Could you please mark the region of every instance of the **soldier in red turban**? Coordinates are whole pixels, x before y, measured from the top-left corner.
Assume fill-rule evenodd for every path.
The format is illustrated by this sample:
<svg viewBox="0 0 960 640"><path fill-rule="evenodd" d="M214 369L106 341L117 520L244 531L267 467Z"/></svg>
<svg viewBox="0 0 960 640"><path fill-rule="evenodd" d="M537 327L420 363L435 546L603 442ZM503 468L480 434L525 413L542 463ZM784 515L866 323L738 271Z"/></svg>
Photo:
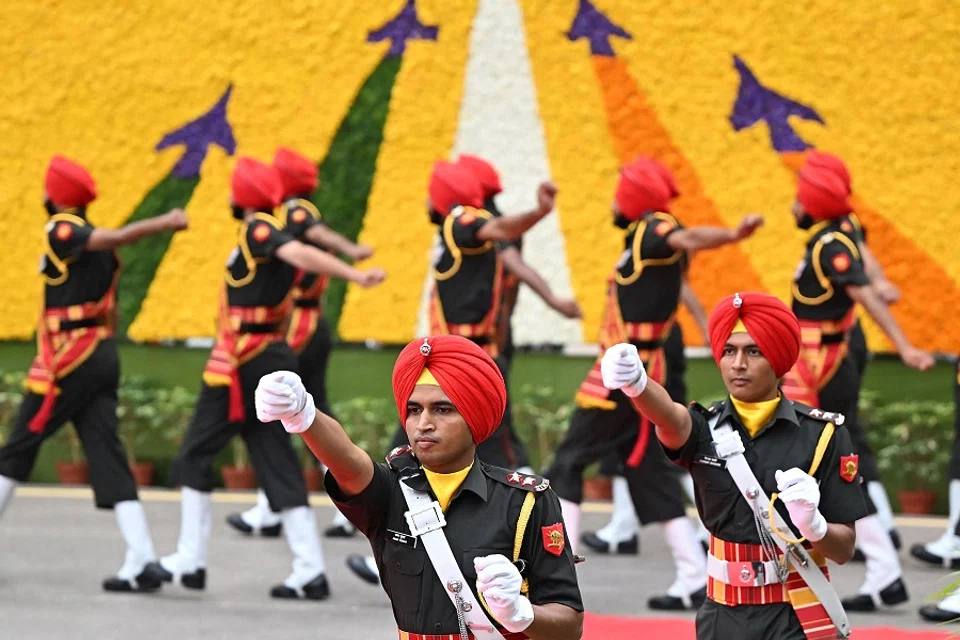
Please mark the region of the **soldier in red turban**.
<svg viewBox="0 0 960 640"><path fill-rule="evenodd" d="M827 557L842 565L853 556L855 536L853 523L867 513L858 479L858 459L842 416L792 402L781 393L779 379L793 366L801 345L800 325L788 307L772 296L759 293L739 293L720 300L709 321L710 344L729 397L707 408L695 403L688 408L672 401L662 386L649 377L634 345L626 343L611 346L603 356L601 366L604 386L623 391L656 426L657 436L668 457L691 472L695 484L697 509L711 536L706 600L697 619L697 640L714 640L749 636L749 629L761 629L771 637L832 637L849 632L849 625L838 597L829 582L807 582L794 562L787 577L777 573L788 541L803 545L809 555L802 563L822 578ZM771 528L777 517L785 523Z"/></svg>
<svg viewBox="0 0 960 640"><path fill-rule="evenodd" d="M369 539L401 636L468 637L469 629L494 628L507 637L540 640L581 637L583 608L572 554L557 499L545 478L493 466L476 457L476 448L498 428L506 405L506 387L496 362L479 346L464 337L444 335L415 340L402 349L393 371L394 398L410 444L393 450L379 465L350 440L338 422L315 409L314 401L296 374L284 370L264 377L257 390L256 408L263 421L280 420L288 432L301 434L306 444L329 469L324 486L331 499ZM454 587L462 606L451 608L446 589Z"/></svg>
<svg viewBox="0 0 960 640"><path fill-rule="evenodd" d="M314 514L309 508L307 492L297 455L287 435L257 420L253 406L256 383L269 372L297 367L297 356L286 340L286 331L293 306L292 289L302 272L343 278L367 287L376 285L386 277L382 269L358 270L316 247L301 242L288 233L274 213L284 194L283 182L276 168L251 158L240 158L231 177L231 198L234 216L241 220L237 244L225 267L216 341L204 371L201 391L194 414L172 467L172 480L181 486L181 529L177 551L149 564L146 571L156 580L179 583L187 588L205 590L208 539L214 478L212 464L215 457L237 434L243 438L271 509L278 512L293 558L293 573L269 592L274 598L322 600L330 595Z"/></svg>
<svg viewBox="0 0 960 640"><path fill-rule="evenodd" d="M89 458L91 483L97 508L114 510L127 550L124 563L116 575L102 582L106 591L153 592L162 586L145 572L146 563L156 559L150 533L131 470L117 434L117 392L119 380L119 361L114 337L120 264L114 250L155 234L186 229L187 215L179 209L115 229L98 228L87 219L86 209L97 197L96 183L90 173L78 163L58 154L51 159L44 178L44 207L49 215L45 228L45 251L39 267L44 284L41 313L37 329L37 354L28 371L25 394L5 445L0 450L0 516L13 496L16 484L28 479L42 444L68 422L72 422Z"/></svg>

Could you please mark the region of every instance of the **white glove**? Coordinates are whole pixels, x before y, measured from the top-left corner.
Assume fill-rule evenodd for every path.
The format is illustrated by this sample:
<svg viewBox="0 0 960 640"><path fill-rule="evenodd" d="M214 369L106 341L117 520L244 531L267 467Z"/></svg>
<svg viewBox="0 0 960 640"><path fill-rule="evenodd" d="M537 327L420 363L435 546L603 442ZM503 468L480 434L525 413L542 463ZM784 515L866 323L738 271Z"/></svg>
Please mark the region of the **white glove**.
<svg viewBox="0 0 960 640"><path fill-rule="evenodd" d="M745 451L740 432L733 429L726 433L717 435L715 439L715 446L718 457L725 459Z"/></svg>
<svg viewBox="0 0 960 640"><path fill-rule="evenodd" d="M827 534L827 522L818 509L820 498L819 486L816 480L799 468L792 468L786 471L777 470L775 476L777 481L780 500L786 505L791 520L803 537L812 542L820 541Z"/></svg>
<svg viewBox="0 0 960 640"><path fill-rule="evenodd" d="M645 390L648 378L642 362L634 345L626 343L621 343L608 348L601 360L601 375L605 387L612 390L620 389L629 397L637 397Z"/></svg>
<svg viewBox="0 0 960 640"><path fill-rule="evenodd" d="M307 430L314 421L316 411L312 395L307 392L299 376L290 371L278 371L262 377L255 392L255 405L258 419L264 423L280 420L288 433L301 433Z"/></svg>
<svg viewBox="0 0 960 640"><path fill-rule="evenodd" d="M520 594L522 578L516 566L505 556L497 554L474 558L474 563L477 574L477 590L482 594L491 613L504 628L513 633L523 632L533 621L534 615L532 605L527 597Z"/></svg>

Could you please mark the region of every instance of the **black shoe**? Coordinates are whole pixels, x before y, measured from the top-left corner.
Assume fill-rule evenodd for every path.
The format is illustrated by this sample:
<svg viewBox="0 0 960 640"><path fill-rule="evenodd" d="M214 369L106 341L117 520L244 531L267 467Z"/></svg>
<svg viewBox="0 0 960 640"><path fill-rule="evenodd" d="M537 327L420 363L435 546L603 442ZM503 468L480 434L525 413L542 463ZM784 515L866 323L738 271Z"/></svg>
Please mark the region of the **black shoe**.
<svg viewBox="0 0 960 640"><path fill-rule="evenodd" d="M366 582L375 585L380 585L380 580L379 575L375 572L371 571L362 555L358 554L350 554L346 560L347 566L359 577Z"/></svg>
<svg viewBox="0 0 960 640"><path fill-rule="evenodd" d="M921 561L935 566L942 567L948 566L953 569L960 568L960 558L952 558L947 566L944 563L944 558L927 550L925 544L917 543L912 546L910 550L910 555L915 558Z"/></svg>
<svg viewBox="0 0 960 640"><path fill-rule="evenodd" d="M601 538L594 532L585 532L581 537L581 541L592 550L598 553L603 554L611 553L611 548L609 543ZM612 552L616 554L631 555L637 555L639 552L639 539L636 534L632 538L618 543Z"/></svg>
<svg viewBox="0 0 960 640"><path fill-rule="evenodd" d="M357 529L351 525L334 525L327 528L324 532L324 536L330 538L353 538L357 532Z"/></svg>
<svg viewBox="0 0 960 640"><path fill-rule="evenodd" d="M227 523L236 530L242 533L250 535L254 532L254 528L245 521L239 513L234 513L227 516ZM260 528L260 535L264 537L277 537L281 534L282 528L282 522L278 524Z"/></svg>
<svg viewBox="0 0 960 640"><path fill-rule="evenodd" d="M181 575L180 584L186 588L197 590L204 590L206 581L206 571L203 567L192 573ZM151 562L145 568L141 576L146 576L156 581L169 582L173 582L174 575L165 569L159 562Z"/></svg>
<svg viewBox="0 0 960 640"><path fill-rule="evenodd" d="M302 596L293 589L283 584L274 586L270 593L271 597L281 599L293 599L322 600L330 597L330 590L325 574L321 573L313 580L302 588L303 594Z"/></svg>
<svg viewBox="0 0 960 640"><path fill-rule="evenodd" d="M121 579L115 576L105 579L102 584L104 590L110 592L120 592L151 593L161 590L162 582L149 574L145 568L134 580L135 584L131 584L128 580Z"/></svg>
<svg viewBox="0 0 960 640"><path fill-rule="evenodd" d="M904 583L902 579L898 579L880 592L880 599L884 606L893 606L906 602L909 597ZM842 600L842 605L847 612L876 612L877 608L871 596L867 594L858 594Z"/></svg>
<svg viewBox="0 0 960 640"><path fill-rule="evenodd" d="M898 552L902 547L902 541L897 530L890 530L889 535L894 547ZM867 560L866 559L863 553L859 548L855 548L855 552L850 562L863 563Z"/></svg>
<svg viewBox="0 0 960 640"><path fill-rule="evenodd" d="M654 596L649 599L647 605L649 609L664 611L674 611L697 610L704 602L706 598L706 587L690 595L692 606L688 609L684 604L682 599L678 597L667 595Z"/></svg>
<svg viewBox="0 0 960 640"><path fill-rule="evenodd" d="M939 608L939 605L930 604L922 606L919 610L920 617L926 620L934 622L952 622L960 619L960 613Z"/></svg>

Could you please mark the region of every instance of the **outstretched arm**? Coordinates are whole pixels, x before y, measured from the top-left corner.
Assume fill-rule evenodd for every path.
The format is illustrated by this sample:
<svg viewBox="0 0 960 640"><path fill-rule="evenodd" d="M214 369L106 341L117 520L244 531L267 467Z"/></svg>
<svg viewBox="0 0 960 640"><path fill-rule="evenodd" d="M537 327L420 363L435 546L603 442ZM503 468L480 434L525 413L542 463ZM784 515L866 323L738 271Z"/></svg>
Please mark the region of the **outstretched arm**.
<svg viewBox="0 0 960 640"><path fill-rule="evenodd" d="M502 250L500 254L505 268L517 277L520 281L528 286L554 310L568 318L581 318L581 310L574 299L562 299L555 296L547 282L531 267L523 261L520 251L515 247L510 246Z"/></svg>
<svg viewBox="0 0 960 640"><path fill-rule="evenodd" d="M308 228L305 235L312 242L330 250L335 251L354 261L365 260L373 255L373 250L368 246L355 243L325 224L314 224Z"/></svg>
<svg viewBox="0 0 960 640"><path fill-rule="evenodd" d="M134 243L145 237L167 231L179 231L187 228L188 220L184 209L176 208L164 214L129 224L117 229L111 229L97 228L93 230L85 248L91 251L111 250Z"/></svg>
<svg viewBox="0 0 960 640"><path fill-rule="evenodd" d="M545 182L538 187L538 205L536 209L525 214L504 216L492 219L482 226L477 232L476 238L483 242L499 240L504 241L512 241L518 239L544 217L550 213L554 207L558 191L555 185L549 182Z"/></svg>
<svg viewBox="0 0 960 640"><path fill-rule="evenodd" d="M636 409L656 425L657 438L668 449L679 450L688 442L692 429L692 420L688 411L684 406L674 402L664 388L653 380L649 380L635 346L631 344L621 343L609 348L601 360L601 372L604 385L609 389L619 389L628 396Z"/></svg>
<svg viewBox="0 0 960 640"><path fill-rule="evenodd" d="M887 279L883 269L876 257L864 242L858 242L857 245L862 259L865 272L870 281L872 287L881 301L888 305L890 305L898 301L900 297L900 291L894 284Z"/></svg>
<svg viewBox="0 0 960 640"><path fill-rule="evenodd" d="M359 284L365 287L375 286L384 280L387 274L381 269L359 270L337 258L317 248L295 240L286 243L277 248L275 256L291 265L310 273L325 274Z"/></svg>
<svg viewBox="0 0 960 640"><path fill-rule="evenodd" d="M280 420L289 433L299 433L312 452L330 471L343 493L349 497L357 495L369 486L374 476L374 462L365 452L351 441L340 424L331 417L316 410L312 396L306 390L297 374L286 371L279 371L262 377L255 394L255 401L258 420L265 422Z"/></svg>
<svg viewBox="0 0 960 640"><path fill-rule="evenodd" d="M912 345L887 307L880 299L870 285L850 285L846 287L846 291L850 298L862 305L882 329L894 345L900 355L903 362L909 367L924 371L934 366L934 360L932 355Z"/></svg>
<svg viewBox="0 0 960 640"><path fill-rule="evenodd" d="M680 296L681 302L690 312L694 318L702 335L704 344L709 344L708 319L706 311L686 278L684 278L681 284L681 291Z"/></svg>
<svg viewBox="0 0 960 640"><path fill-rule="evenodd" d="M693 251L716 248L728 244L740 241L752 235L763 223L763 217L758 215L750 215L745 217L736 228L730 229L719 227L703 226L680 229L670 234L667 238L668 245L674 250Z"/></svg>

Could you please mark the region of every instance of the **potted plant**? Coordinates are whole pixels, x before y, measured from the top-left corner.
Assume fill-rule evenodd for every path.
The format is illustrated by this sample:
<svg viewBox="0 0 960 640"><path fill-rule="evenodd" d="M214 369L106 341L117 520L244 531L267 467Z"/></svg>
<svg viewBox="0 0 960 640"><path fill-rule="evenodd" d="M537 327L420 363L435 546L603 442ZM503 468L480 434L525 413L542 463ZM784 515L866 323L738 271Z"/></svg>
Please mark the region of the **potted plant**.
<svg viewBox="0 0 960 640"><path fill-rule="evenodd" d="M247 449L241 437L237 436L232 439L231 444L233 455L233 466L224 466L221 470L225 488L230 489L242 489L246 490L253 489L257 486L256 476L252 467L250 467Z"/></svg>
<svg viewBox="0 0 960 640"><path fill-rule="evenodd" d="M71 456L69 461L58 461L55 466L56 472L60 483L68 485L84 485L88 483L88 465L83 456L81 443L74 427L71 423L69 426L64 426L63 431L68 442Z"/></svg>
<svg viewBox="0 0 960 640"><path fill-rule="evenodd" d="M892 403L875 409L871 417L873 421L871 437L875 446L877 462L881 471L894 477L898 500L903 513L918 514L931 514L936 497L936 489L945 483L944 473L948 466L953 436L953 408L949 403L912 401Z"/></svg>

